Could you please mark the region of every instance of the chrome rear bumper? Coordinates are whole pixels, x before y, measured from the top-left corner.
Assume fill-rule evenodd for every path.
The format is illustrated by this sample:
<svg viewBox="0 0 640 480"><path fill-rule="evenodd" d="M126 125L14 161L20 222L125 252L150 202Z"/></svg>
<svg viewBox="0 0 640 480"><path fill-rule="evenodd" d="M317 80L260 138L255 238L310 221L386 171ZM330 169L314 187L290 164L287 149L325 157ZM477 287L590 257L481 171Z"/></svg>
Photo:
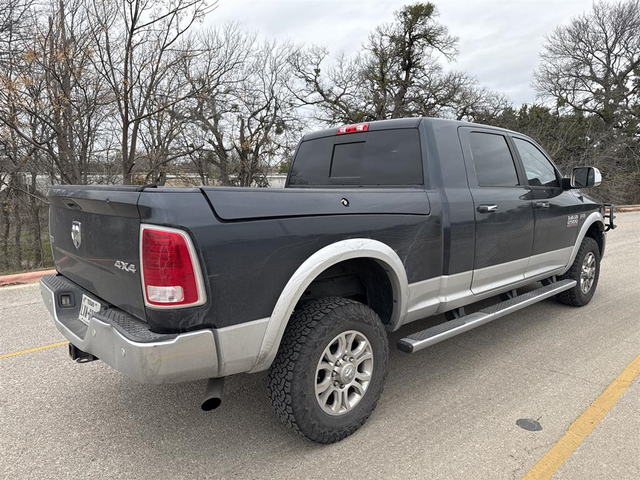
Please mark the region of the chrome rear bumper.
<svg viewBox="0 0 640 480"><path fill-rule="evenodd" d="M56 277L52 275L43 278L40 283L41 294L58 330L74 345L81 350L91 354L129 377L142 383L156 384L181 382L216 377L219 373L216 341L212 330L203 330L173 335L158 335L156 340L137 341L127 336L108 319L99 315L93 315L86 327L77 320L77 313L59 306L51 283Z"/></svg>

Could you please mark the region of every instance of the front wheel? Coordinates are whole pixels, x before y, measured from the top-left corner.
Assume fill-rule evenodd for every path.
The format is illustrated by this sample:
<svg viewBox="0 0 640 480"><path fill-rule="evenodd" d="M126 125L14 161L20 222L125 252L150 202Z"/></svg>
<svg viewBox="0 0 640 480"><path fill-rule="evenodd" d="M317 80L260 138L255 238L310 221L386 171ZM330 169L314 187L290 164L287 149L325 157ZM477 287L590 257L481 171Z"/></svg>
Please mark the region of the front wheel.
<svg viewBox="0 0 640 480"><path fill-rule="evenodd" d="M374 409L381 394L387 371L388 355L388 342L384 328L377 314L368 307L360 303L339 297L327 297L310 301L295 311L282 340L278 354L269 372L269 390L274 410L281 420L302 435L313 441L321 443L331 443L339 441L356 431L368 418Z"/></svg>
<svg viewBox="0 0 640 480"><path fill-rule="evenodd" d="M560 280L569 279L576 280L577 284L573 288L560 293L556 297L560 302L568 305L581 307L589 303L593 296L597 287L600 269L600 251L598 245L594 239L590 237L585 237L576 256L574 262L569 270L559 278Z"/></svg>

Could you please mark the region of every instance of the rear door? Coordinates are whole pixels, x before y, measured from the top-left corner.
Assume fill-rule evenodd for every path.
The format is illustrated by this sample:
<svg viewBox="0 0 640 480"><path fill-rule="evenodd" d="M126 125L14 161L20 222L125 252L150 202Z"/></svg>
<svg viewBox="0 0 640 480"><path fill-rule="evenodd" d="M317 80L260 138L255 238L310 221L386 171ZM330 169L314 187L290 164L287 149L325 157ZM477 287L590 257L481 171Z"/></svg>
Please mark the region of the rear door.
<svg viewBox="0 0 640 480"><path fill-rule="evenodd" d="M523 279L532 249L534 230L534 221L530 190L526 185L521 167L516 161L510 139L501 131L471 127L460 127L459 132L464 154L470 190L473 198L475 213L475 251L473 276L471 289L476 295Z"/></svg>
<svg viewBox="0 0 640 480"><path fill-rule="evenodd" d="M50 237L56 270L97 297L103 303L116 305L123 310L141 319L145 319L144 303L139 270L139 240L140 220L137 205L140 194L135 187L118 187L62 186L52 188L49 193L50 209Z"/></svg>
<svg viewBox="0 0 640 480"><path fill-rule="evenodd" d="M577 237L579 221L578 201L570 191L561 189L561 176L551 161L542 150L530 140L522 136L513 135L512 138L518 155L523 165L528 184L531 191L534 209L535 227L532 255L525 276L530 277L548 272L566 265L569 260Z"/></svg>

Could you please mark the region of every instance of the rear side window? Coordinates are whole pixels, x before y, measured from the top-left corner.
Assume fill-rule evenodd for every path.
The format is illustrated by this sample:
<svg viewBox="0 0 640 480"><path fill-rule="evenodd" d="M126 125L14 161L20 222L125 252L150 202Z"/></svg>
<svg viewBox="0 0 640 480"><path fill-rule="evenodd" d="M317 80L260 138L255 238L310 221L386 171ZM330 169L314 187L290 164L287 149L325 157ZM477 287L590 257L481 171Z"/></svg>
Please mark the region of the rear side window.
<svg viewBox="0 0 640 480"><path fill-rule="evenodd" d="M418 129L397 129L339 135L305 141L300 145L292 166L289 182L290 186L339 186L344 185L367 186L411 186L423 184L422 162Z"/></svg>
<svg viewBox="0 0 640 480"><path fill-rule="evenodd" d="M523 163L528 181L530 186L560 187L556 174L555 169L548 159L542 153L538 148L531 143L525 140L517 138L513 138L515 144L517 148Z"/></svg>
<svg viewBox="0 0 640 480"><path fill-rule="evenodd" d="M471 151L473 160L475 167L477 179L480 186L514 186L519 185L514 162L505 137L499 134L495 134L476 132L472 132L469 137Z"/></svg>

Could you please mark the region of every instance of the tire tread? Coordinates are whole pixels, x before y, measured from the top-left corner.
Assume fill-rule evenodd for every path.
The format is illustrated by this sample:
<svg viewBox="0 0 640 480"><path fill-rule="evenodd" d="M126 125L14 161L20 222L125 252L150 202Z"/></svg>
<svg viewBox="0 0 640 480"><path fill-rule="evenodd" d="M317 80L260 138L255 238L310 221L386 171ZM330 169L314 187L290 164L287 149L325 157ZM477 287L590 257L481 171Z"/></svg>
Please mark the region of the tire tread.
<svg viewBox="0 0 640 480"><path fill-rule="evenodd" d="M580 307L585 305L590 299L585 303L580 291L580 275L582 266L582 262L584 257L588 251L595 251L599 259L599 249L598 245L594 239L590 237L585 237L576 255L574 262L569 270L564 274L558 277L558 280L572 279L577 281L576 287L566 290L556 295L556 299L562 303L571 306ZM595 290L597 282L591 288Z"/></svg>
<svg viewBox="0 0 640 480"><path fill-rule="evenodd" d="M313 441L325 444L337 442L350 435L363 425L375 408L383 387L388 357L388 341L380 320L376 314L368 307L358 302L339 297L325 297L306 302L294 312L281 341L278 353L270 369L268 376L268 386L272 407L280 420L299 434ZM384 373L378 392L370 392L374 400L363 416L354 423L338 429L328 429L313 421L308 402L316 402L316 398L307 398L300 382L295 392L292 380L295 374L301 374L313 346L313 341L325 337L335 326L335 320L331 314L339 308L342 314L350 311L371 324L379 338L380 343L383 347L382 358L375 360L384 366ZM294 408L294 402L298 402L298 407L304 406L304 408ZM362 309L367 309L367 316L362 315Z"/></svg>

